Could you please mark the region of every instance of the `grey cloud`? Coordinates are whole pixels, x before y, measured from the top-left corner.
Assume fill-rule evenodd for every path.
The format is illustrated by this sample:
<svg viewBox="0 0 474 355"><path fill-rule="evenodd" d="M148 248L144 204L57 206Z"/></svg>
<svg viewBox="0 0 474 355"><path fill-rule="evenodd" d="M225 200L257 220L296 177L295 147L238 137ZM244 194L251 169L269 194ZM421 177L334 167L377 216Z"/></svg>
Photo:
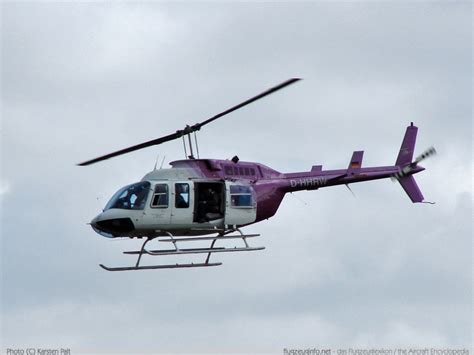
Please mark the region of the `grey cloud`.
<svg viewBox="0 0 474 355"><path fill-rule="evenodd" d="M67 345L79 352L106 351L205 351L280 352L283 347L410 344L414 346L468 346L472 335L472 286L471 88L471 4L396 3L258 3L42 4L2 3L2 186L8 183L9 191L1 195L2 301L3 345ZM210 116L291 76L302 76L306 80L215 123L199 134L202 156L224 158L238 154L242 159L261 162L283 172L308 170L315 163L330 168L347 166L352 150L365 149L364 165L386 165L394 162L406 124L413 120L420 127L417 150L436 145L440 155L426 163L427 171L416 176L424 195L438 204L413 206L399 185L384 181L354 185L355 200L344 187L287 195L276 217L248 229L263 234L259 242L268 248L257 254L221 256L224 265L217 269L114 274L102 272L97 263L120 264L131 262L120 251L138 246L133 241L113 242L97 237L87 224L119 187L139 179L152 168L158 153L168 161L183 158L179 141L83 169L73 165L91 157L159 136ZM29 332L23 329L29 319Z"/></svg>

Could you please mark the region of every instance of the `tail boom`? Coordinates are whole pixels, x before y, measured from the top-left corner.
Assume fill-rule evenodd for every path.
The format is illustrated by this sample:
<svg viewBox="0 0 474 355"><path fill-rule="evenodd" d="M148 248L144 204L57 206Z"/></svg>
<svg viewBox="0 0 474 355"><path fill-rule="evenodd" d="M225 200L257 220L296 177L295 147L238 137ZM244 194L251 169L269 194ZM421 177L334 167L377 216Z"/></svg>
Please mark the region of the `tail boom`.
<svg viewBox="0 0 474 355"><path fill-rule="evenodd" d="M394 166L390 166L370 167L362 168L363 151L354 151L351 160L347 169L329 170L322 170L322 165L314 166L310 171L306 172L283 174L283 179L280 180L280 186L285 193L304 190L315 190L324 187L388 178L397 180L413 203L423 202L424 198L413 176L415 174L425 169L417 164L418 160L412 161L414 153L418 128L412 123L407 128Z"/></svg>

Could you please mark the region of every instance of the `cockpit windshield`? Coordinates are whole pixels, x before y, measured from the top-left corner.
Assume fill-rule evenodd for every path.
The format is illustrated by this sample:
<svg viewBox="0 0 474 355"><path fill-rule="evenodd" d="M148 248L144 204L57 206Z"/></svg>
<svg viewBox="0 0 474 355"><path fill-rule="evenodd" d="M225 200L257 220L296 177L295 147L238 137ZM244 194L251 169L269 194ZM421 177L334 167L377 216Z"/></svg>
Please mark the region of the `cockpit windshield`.
<svg viewBox="0 0 474 355"><path fill-rule="evenodd" d="M146 181L126 186L117 191L110 200L105 207L103 211L110 209L121 209L142 210L144 209L146 202L148 196L150 191L150 183Z"/></svg>

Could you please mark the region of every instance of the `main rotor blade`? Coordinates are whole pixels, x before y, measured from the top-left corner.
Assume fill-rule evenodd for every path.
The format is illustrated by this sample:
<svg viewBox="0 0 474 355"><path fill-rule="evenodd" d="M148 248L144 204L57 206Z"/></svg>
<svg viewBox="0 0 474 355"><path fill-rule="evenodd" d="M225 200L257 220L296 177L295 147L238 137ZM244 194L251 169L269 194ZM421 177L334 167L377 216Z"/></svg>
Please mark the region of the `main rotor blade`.
<svg viewBox="0 0 474 355"><path fill-rule="evenodd" d="M233 107L214 116L200 123L193 125L192 128L199 127L196 129L200 129L203 126L223 116L228 114L249 104L262 98L275 92L302 79L300 78L292 78L272 88L268 89L268 90L241 103Z"/></svg>
<svg viewBox="0 0 474 355"><path fill-rule="evenodd" d="M160 144L169 141L179 138L183 135L179 131L178 132L156 139L132 146L100 157L77 164L77 165L82 166L86 166L98 162L114 157L124 154L151 146Z"/></svg>
<svg viewBox="0 0 474 355"><path fill-rule="evenodd" d="M300 78L292 78L284 82L263 92L262 93L247 100L202 122L197 123L192 126L187 125L184 129L176 131L175 133L126 148L120 150L94 159L77 164L80 166L85 166L124 154L151 146L156 145L182 137L184 135L200 130L201 127L219 118L243 107L277 91L300 80Z"/></svg>

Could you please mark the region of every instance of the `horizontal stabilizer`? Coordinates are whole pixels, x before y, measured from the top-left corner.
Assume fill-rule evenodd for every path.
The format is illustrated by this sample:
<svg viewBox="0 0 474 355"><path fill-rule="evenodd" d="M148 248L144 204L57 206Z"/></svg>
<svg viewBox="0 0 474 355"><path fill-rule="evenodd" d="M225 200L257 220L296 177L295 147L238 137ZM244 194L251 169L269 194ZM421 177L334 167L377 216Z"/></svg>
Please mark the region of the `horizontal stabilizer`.
<svg viewBox="0 0 474 355"><path fill-rule="evenodd" d="M402 187L409 197L413 203L421 202L425 199L424 198L412 174L408 176L404 176L402 177L397 181L399 181Z"/></svg>

